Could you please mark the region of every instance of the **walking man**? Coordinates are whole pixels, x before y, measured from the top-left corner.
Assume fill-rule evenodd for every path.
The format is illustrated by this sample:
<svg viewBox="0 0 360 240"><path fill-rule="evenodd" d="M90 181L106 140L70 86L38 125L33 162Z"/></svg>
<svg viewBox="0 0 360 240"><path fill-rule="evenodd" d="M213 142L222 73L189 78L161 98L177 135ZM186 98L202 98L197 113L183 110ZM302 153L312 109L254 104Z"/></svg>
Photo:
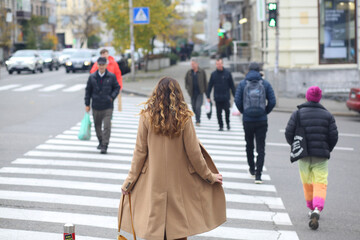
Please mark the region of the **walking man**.
<svg viewBox="0 0 360 240"><path fill-rule="evenodd" d="M99 57L97 61L98 70L90 75L88 79L87 84L85 91L85 108L86 112L90 112L90 99L92 104L94 122L96 134L99 142L98 149L100 149L102 154L106 154L109 142L111 130L111 120L113 109L113 101L117 96L119 92L120 88L115 75L107 70L107 60L103 57Z"/></svg>
<svg viewBox="0 0 360 240"><path fill-rule="evenodd" d="M191 69L186 73L185 80L185 87L191 99L192 108L195 114L196 118L196 126L200 126L201 108L201 107L203 103L203 94L206 92L207 86L206 74L204 70L200 68L198 64L197 59L193 58L191 60Z"/></svg>
<svg viewBox="0 0 360 240"><path fill-rule="evenodd" d="M244 79L239 84L236 91L235 100L236 106L243 115L243 126L245 134L246 147L248 166L249 164L249 173L253 176L255 176L255 184L261 184L262 182L261 176L264 163L265 153L265 142L268 125L267 120L267 116L273 109L276 103L275 95L271 85L269 82L263 79L260 73L260 67L258 63L252 62L249 66L249 71ZM256 164L256 168L255 170L254 153L254 139L255 137L257 154Z"/></svg>
<svg viewBox="0 0 360 240"><path fill-rule="evenodd" d="M209 82L208 88L206 93L207 97L207 101L210 102L210 94L214 86L214 99L216 104L216 108L219 127L219 131L223 131L224 126L222 116L222 111L225 110L225 117L226 121L227 129L230 130L230 90L235 97L235 88L231 73L223 67L223 59L216 59L216 69L211 75Z"/></svg>

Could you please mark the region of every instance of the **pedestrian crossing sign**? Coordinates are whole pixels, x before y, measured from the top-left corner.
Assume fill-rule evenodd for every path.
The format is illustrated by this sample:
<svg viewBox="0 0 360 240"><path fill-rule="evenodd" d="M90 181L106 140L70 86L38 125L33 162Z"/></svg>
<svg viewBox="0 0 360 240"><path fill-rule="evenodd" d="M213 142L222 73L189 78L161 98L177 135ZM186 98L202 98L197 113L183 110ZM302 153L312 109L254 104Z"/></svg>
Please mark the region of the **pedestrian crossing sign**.
<svg viewBox="0 0 360 240"><path fill-rule="evenodd" d="M138 7L133 9L133 20L134 24L149 24L150 22L150 18L149 11L150 13L149 7Z"/></svg>

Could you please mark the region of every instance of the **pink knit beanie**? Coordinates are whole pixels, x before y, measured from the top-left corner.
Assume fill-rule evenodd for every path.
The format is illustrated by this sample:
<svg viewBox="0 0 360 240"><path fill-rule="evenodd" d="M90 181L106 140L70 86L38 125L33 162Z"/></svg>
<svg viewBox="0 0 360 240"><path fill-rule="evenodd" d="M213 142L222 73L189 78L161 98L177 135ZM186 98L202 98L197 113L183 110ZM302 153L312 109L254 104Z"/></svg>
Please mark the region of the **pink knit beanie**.
<svg viewBox="0 0 360 240"><path fill-rule="evenodd" d="M319 102L320 101L322 96L322 92L320 88L317 86L313 86L309 87L309 88L306 93L306 99L309 101L315 102Z"/></svg>

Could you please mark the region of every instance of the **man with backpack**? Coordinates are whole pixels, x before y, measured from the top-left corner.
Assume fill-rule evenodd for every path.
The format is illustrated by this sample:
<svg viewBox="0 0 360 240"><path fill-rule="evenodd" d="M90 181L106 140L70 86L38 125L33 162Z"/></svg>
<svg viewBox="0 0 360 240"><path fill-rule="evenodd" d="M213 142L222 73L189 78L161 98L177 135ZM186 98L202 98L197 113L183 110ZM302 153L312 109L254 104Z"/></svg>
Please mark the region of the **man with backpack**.
<svg viewBox="0 0 360 240"><path fill-rule="evenodd" d="M263 79L260 73L260 67L258 63L252 62L249 66L249 71L246 76L245 79L240 82L236 90L235 99L236 106L243 115L243 124L245 135L247 158L250 176L255 176L255 184L261 184L262 182L261 176L264 163L265 151L265 141L268 125L267 120L267 116L273 109L276 103L275 95L271 85L269 82ZM256 168L255 170L254 153L254 136L256 143L256 150L258 155L256 161Z"/></svg>

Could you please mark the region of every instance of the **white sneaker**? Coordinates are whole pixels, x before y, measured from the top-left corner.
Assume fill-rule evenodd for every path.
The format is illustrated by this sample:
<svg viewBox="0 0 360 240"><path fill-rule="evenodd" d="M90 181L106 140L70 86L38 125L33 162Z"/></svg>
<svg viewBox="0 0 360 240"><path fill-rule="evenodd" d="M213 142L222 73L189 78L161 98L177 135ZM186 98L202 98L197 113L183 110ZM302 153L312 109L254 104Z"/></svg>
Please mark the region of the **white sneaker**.
<svg viewBox="0 0 360 240"><path fill-rule="evenodd" d="M311 212L310 216L311 220L312 218L316 218L318 221L320 218L320 212L317 207Z"/></svg>

